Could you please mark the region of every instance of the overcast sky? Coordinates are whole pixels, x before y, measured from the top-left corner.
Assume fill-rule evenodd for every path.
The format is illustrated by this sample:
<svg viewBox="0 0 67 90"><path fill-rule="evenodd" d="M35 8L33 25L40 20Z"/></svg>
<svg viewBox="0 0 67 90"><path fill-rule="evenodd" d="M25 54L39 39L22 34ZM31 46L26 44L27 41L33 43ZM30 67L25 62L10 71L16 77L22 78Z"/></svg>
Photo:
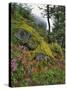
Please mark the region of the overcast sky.
<svg viewBox="0 0 67 90"><path fill-rule="evenodd" d="M46 16L44 19L41 13L42 12L38 7L38 6L43 7L43 5L41 4L31 4L31 5L33 9L32 8L32 13L40 17L45 21L47 25L47 30L48 28L48 24ZM53 23L53 19L50 19L51 30L52 32Z"/></svg>

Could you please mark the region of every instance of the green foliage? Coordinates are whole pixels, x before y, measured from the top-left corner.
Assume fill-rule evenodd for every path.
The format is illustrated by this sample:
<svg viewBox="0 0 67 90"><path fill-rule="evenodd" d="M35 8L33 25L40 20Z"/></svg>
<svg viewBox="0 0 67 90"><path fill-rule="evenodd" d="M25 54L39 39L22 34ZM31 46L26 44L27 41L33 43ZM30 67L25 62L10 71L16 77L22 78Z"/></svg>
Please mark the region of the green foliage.
<svg viewBox="0 0 67 90"><path fill-rule="evenodd" d="M29 41L27 45L28 45L29 49L31 49L32 50L37 48L38 44L35 40L31 39L29 39Z"/></svg>
<svg viewBox="0 0 67 90"><path fill-rule="evenodd" d="M32 75L32 80L38 84L36 85L45 85L43 84L47 85L50 84L48 85L54 84L65 83L64 80L65 82L65 77L64 79L65 75L64 71L61 71L63 70L56 67L53 68L48 70L48 71L35 74Z"/></svg>
<svg viewBox="0 0 67 90"><path fill-rule="evenodd" d="M13 16L15 16L13 17L17 19L19 17L15 17L19 15L20 15L27 19L31 21L33 21L33 16L31 14L31 9L26 5L14 3L11 3L11 9L12 13L11 11L12 15Z"/></svg>
<svg viewBox="0 0 67 90"><path fill-rule="evenodd" d="M54 16L55 18L53 31L55 35L56 33L55 39L56 37L57 42L63 47L65 47L65 7L63 6L57 6L56 8L55 6L55 11Z"/></svg>
<svg viewBox="0 0 67 90"><path fill-rule="evenodd" d="M42 42L41 45L41 49L45 51L45 52L48 56L53 57L52 52L50 48L48 43L44 42Z"/></svg>
<svg viewBox="0 0 67 90"><path fill-rule="evenodd" d="M47 43L42 41L40 44L41 45L37 45L39 46L34 50L32 52L34 56L35 57L37 53L41 53L45 54L45 55L50 57L53 58L52 52L48 44Z"/></svg>
<svg viewBox="0 0 67 90"><path fill-rule="evenodd" d="M48 43L56 42L55 34L52 32L49 33L49 31L47 35L48 39Z"/></svg>
<svg viewBox="0 0 67 90"><path fill-rule="evenodd" d="M55 52L59 54L62 54L62 50L61 46L57 43L52 43L51 46L50 46L54 53Z"/></svg>
<svg viewBox="0 0 67 90"><path fill-rule="evenodd" d="M16 71L12 72L11 73L11 82L12 86L16 86L17 84L18 82L18 84L21 83L22 79L23 81L24 72L24 68L22 64L20 63L22 62L17 61L17 67Z"/></svg>

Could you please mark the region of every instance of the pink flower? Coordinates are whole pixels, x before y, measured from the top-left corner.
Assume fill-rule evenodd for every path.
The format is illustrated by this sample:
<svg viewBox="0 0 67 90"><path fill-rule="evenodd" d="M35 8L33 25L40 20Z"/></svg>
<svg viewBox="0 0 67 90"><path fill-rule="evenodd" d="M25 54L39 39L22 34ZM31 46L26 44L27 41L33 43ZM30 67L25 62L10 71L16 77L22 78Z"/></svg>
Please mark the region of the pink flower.
<svg viewBox="0 0 67 90"><path fill-rule="evenodd" d="M11 62L11 71L16 71L17 68L16 59L12 59Z"/></svg>

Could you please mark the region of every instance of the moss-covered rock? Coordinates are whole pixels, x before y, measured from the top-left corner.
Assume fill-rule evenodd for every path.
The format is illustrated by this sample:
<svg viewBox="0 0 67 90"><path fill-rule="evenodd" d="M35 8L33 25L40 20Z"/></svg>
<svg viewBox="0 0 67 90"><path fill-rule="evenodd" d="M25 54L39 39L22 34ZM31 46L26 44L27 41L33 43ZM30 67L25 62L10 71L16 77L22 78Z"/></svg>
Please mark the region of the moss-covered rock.
<svg viewBox="0 0 67 90"><path fill-rule="evenodd" d="M38 46L38 42L37 44L36 40L32 39L31 33L28 32L23 29L19 29L17 33L15 34L16 38L20 40L24 45L25 43L27 47L32 50L36 48Z"/></svg>
<svg viewBox="0 0 67 90"><path fill-rule="evenodd" d="M32 35L28 32L27 32L23 29L19 29L17 33L14 35L24 44L28 42L31 36Z"/></svg>

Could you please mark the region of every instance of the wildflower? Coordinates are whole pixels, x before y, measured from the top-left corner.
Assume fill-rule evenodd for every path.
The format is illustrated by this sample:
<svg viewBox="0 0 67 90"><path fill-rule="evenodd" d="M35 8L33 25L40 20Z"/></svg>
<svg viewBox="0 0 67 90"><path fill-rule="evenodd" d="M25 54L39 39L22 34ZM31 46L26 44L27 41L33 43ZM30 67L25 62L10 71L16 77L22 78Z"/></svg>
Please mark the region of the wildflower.
<svg viewBox="0 0 67 90"><path fill-rule="evenodd" d="M11 60L11 71L16 71L17 68L16 59L12 59L14 60Z"/></svg>

